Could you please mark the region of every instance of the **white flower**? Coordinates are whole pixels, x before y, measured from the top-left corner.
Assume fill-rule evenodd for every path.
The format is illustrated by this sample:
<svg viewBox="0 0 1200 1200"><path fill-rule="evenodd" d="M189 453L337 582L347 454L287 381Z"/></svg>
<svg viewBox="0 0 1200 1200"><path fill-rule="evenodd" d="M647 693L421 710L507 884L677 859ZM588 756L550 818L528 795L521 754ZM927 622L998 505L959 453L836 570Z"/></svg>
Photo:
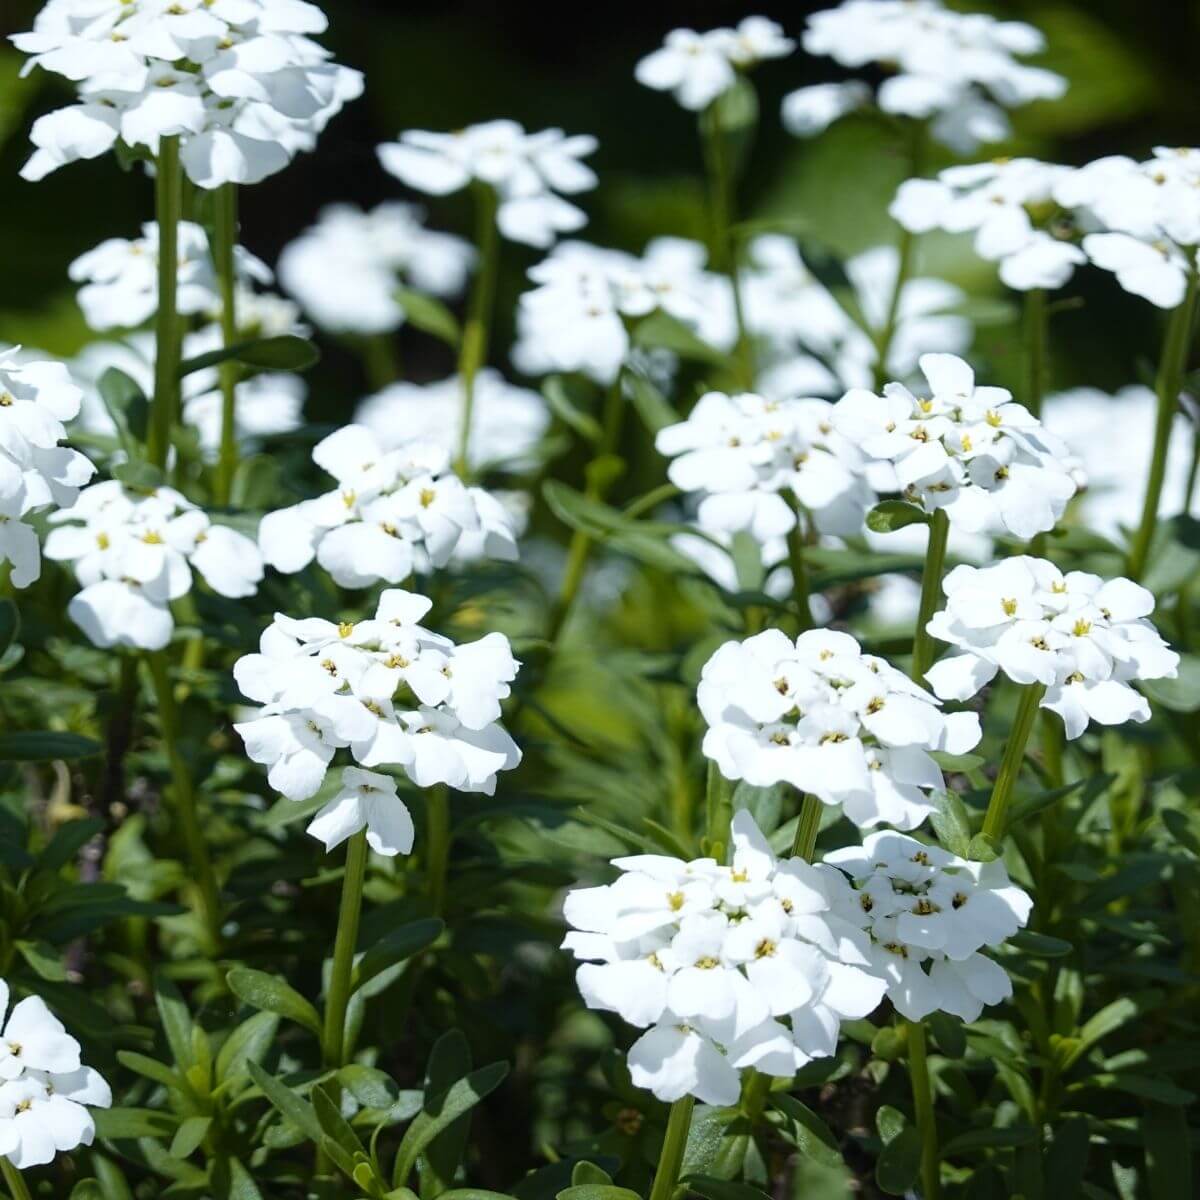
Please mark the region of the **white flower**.
<svg viewBox="0 0 1200 1200"><path fill-rule="evenodd" d="M796 137L809 137L819 134L841 117L864 106L872 98L868 85L857 81L846 81L839 83L828 83L809 86L791 93L784 98L782 108L782 119L785 128Z"/></svg>
<svg viewBox="0 0 1200 1200"><path fill-rule="evenodd" d="M1030 897L1010 881L1002 860L971 862L900 833L885 830L867 836L861 847L853 846L826 854L824 861L848 875L855 890L843 896L839 914L870 935L872 967L887 981L887 994L900 1014L917 1021L934 1011L950 1012L968 1022L978 1019L985 1004L996 1003L1012 994L1011 984L1004 969L978 951L1001 945L1025 925L1033 906Z"/></svg>
<svg viewBox="0 0 1200 1200"><path fill-rule="evenodd" d="M1180 657L1166 645L1148 619L1154 608L1152 593L1124 578L1106 581L1085 572L1061 573L1051 562L1022 555L988 568L956 567L943 580L947 603L927 624L930 634L959 648L960 652L937 663L926 676L938 697L969 699L1001 671L1019 684L1041 683L1046 690L1040 705L1062 716L1068 738L1080 737L1091 720L1106 725L1149 721L1149 704L1131 685L1138 679L1175 678Z"/></svg>
<svg viewBox="0 0 1200 1200"><path fill-rule="evenodd" d="M411 853L414 837L414 825L407 807L398 797L394 780L387 776L348 766L342 772L342 787L335 799L322 808L307 828L307 832L324 842L327 852L365 827L368 843L375 852L388 857Z"/></svg>
<svg viewBox="0 0 1200 1200"><path fill-rule="evenodd" d="M1124 290L1144 298L1161 308L1175 308L1183 301L1188 273L1193 269L1191 257L1171 243L1162 240L1149 243L1131 235L1122 233L1096 233L1083 238L1083 250L1095 265L1112 272Z"/></svg>
<svg viewBox="0 0 1200 1200"><path fill-rule="evenodd" d="M471 247L460 238L426 229L422 210L404 203L386 202L367 212L344 203L323 209L316 224L286 246L279 260L280 281L318 326L334 333L375 334L393 331L405 321L405 313L396 296L398 282L435 296L451 298L462 291L475 254Z"/></svg>
<svg viewBox="0 0 1200 1200"><path fill-rule="evenodd" d="M80 1063L80 1047L39 997L29 996L14 1005L0 1035L0 1151L19 1171L49 1163L59 1154L93 1142L96 1128L87 1107L109 1107L113 1099L108 1085L96 1071ZM7 983L0 979L0 1019L8 1010L10 995Z"/></svg>
<svg viewBox="0 0 1200 1200"><path fill-rule="evenodd" d="M829 804L841 803L848 818L864 828L885 822L907 829L916 828L936 807L928 794L944 788L943 776L930 751L964 753L978 743L981 733L974 714L941 714L937 700L881 658L865 654L849 634L818 630L803 633L793 644L781 631L770 630L741 642L729 642L716 651L702 671L697 700L708 727L702 748L727 779L743 779L757 787L787 782Z"/></svg>
<svg viewBox="0 0 1200 1200"><path fill-rule="evenodd" d="M972 369L965 361L947 354L926 354L919 360L932 395L920 400L900 383L887 384L882 398L858 388L849 392L835 406L833 419L838 431L870 456L894 464L899 487L906 498L930 511L944 508L952 523L971 533L1007 533L1025 540L1054 527L1077 489L1064 446L1046 432L1038 420L1001 388L976 386Z"/></svg>
<svg viewBox="0 0 1200 1200"><path fill-rule="evenodd" d="M732 823L733 860L727 867L707 858L689 862L650 853L614 860L621 874L611 885L573 890L566 898L563 914L572 928L562 944L581 961L576 980L587 1006L613 1012L646 1032L629 1050L632 1080L668 1102L690 1094L715 1105L737 1102L740 1070L751 1066L769 1075L788 1077L807 1062L834 1053L840 1020L866 1017L880 1002L885 982L866 969L872 952L868 940L835 910L848 908L846 883L836 872L797 860L778 861L748 811L740 810Z"/></svg>
<svg viewBox="0 0 1200 1200"><path fill-rule="evenodd" d="M561 198L594 188L597 176L580 160L595 150L597 143L590 135L566 136L561 129L548 129L529 135L517 121L493 120L450 133L410 130L402 133L398 142L381 145L377 152L384 169L408 186L428 194L445 195L461 190L473 181L493 189L498 197L497 225L508 239L543 248L551 246L559 233L575 231L587 222L581 209Z"/></svg>

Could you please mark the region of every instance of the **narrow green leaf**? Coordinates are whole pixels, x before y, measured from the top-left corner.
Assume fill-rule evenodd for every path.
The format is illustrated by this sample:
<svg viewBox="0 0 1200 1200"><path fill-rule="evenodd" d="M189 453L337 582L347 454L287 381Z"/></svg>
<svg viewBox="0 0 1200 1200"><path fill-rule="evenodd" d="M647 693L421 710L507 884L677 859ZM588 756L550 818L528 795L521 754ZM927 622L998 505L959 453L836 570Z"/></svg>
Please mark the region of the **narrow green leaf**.
<svg viewBox="0 0 1200 1200"><path fill-rule="evenodd" d="M1164 809L1161 814L1164 825L1175 841L1196 857L1200 857L1200 825L1188 814L1177 809Z"/></svg>
<svg viewBox="0 0 1200 1200"><path fill-rule="evenodd" d="M967 1048L966 1034L962 1022L949 1014L935 1009L927 1018L927 1022L940 1051L948 1057L955 1059L963 1057Z"/></svg>
<svg viewBox="0 0 1200 1200"><path fill-rule="evenodd" d="M172 1136L178 1123L176 1118L164 1112L145 1108L118 1107L106 1109L91 1109L95 1124L97 1137L110 1140L139 1139L143 1138L160 1139Z"/></svg>
<svg viewBox="0 0 1200 1200"><path fill-rule="evenodd" d="M461 342L462 332L458 320L447 306L432 296L407 288L399 288L396 293L396 299L404 310L407 320L414 328L438 338L456 350Z"/></svg>
<svg viewBox="0 0 1200 1200"><path fill-rule="evenodd" d="M71 821L61 826L47 845L37 857L37 864L39 869L54 871L65 865L73 859L81 848L104 828L104 822L96 817L83 820Z"/></svg>
<svg viewBox="0 0 1200 1200"><path fill-rule="evenodd" d="M613 1185L589 1184L569 1187L558 1192L555 1200L641 1200L639 1194L631 1190Z"/></svg>
<svg viewBox="0 0 1200 1200"><path fill-rule="evenodd" d="M222 1045L217 1055L215 1065L216 1077L219 1083L227 1083L248 1076L247 1064L251 1061L261 1063L275 1038L279 1022L278 1016L270 1012L259 1012L238 1025Z"/></svg>
<svg viewBox="0 0 1200 1200"><path fill-rule="evenodd" d="M948 790L936 793L933 798L939 809L931 816L931 822L939 840L946 850L961 857L967 857L972 835L970 821L963 801L957 793Z"/></svg>
<svg viewBox="0 0 1200 1200"><path fill-rule="evenodd" d="M929 524L931 518L920 508L903 500L892 499L881 501L866 514L866 527L873 532L880 533L893 532L914 524Z"/></svg>
<svg viewBox="0 0 1200 1200"><path fill-rule="evenodd" d="M836 1139L820 1117L796 1098L785 1093L772 1093L770 1101L773 1107L784 1114L792 1123L792 1131L796 1145L805 1155L822 1165L833 1166L841 1163L842 1155Z"/></svg>
<svg viewBox="0 0 1200 1200"><path fill-rule="evenodd" d="M984 833L979 833L972 837L968 846L967 856L971 861L990 862L1002 857L1002 847L996 839Z"/></svg>
<svg viewBox="0 0 1200 1200"><path fill-rule="evenodd" d="M554 415L584 439L594 445L598 445L604 436L600 423L589 413L585 411L571 394L569 381L560 376L549 376L542 384L542 394Z"/></svg>
<svg viewBox="0 0 1200 1200"><path fill-rule="evenodd" d="M948 1141L940 1148L944 1158L956 1155L985 1149L1031 1145L1036 1141L1036 1131L1030 1126L1013 1126L1015 1127L981 1129L971 1130Z"/></svg>
<svg viewBox="0 0 1200 1200"><path fill-rule="evenodd" d="M236 1157L230 1160L230 1183L228 1195L229 1200L263 1200L263 1196L246 1167Z"/></svg>
<svg viewBox="0 0 1200 1200"><path fill-rule="evenodd" d="M232 992L246 1003L257 1009L275 1013L307 1028L317 1036L321 1037L321 1021L313 1005L282 979L261 971L244 967L235 967L227 975L227 982Z"/></svg>
<svg viewBox="0 0 1200 1200"><path fill-rule="evenodd" d="M1021 930L1009 939L1008 944L1024 953L1039 957L1054 958L1067 956L1073 952L1074 947L1069 941L1029 930Z"/></svg>
<svg viewBox="0 0 1200 1200"><path fill-rule="evenodd" d="M170 1145L170 1154L176 1158L187 1159L199 1148L212 1124L212 1118L204 1116L194 1116L184 1119L180 1124Z"/></svg>
<svg viewBox="0 0 1200 1200"><path fill-rule="evenodd" d="M682 419L656 385L638 371L627 369L623 377L626 393L646 428L651 435L668 426L679 423Z"/></svg>
<svg viewBox="0 0 1200 1200"><path fill-rule="evenodd" d="M151 493L164 485L167 478L161 469L145 461L135 459L111 467L112 476L131 490L144 493Z"/></svg>
<svg viewBox="0 0 1200 1200"><path fill-rule="evenodd" d="M178 1091L184 1091L184 1080L182 1075L167 1065L145 1055L130 1051L117 1051L117 1060L129 1070Z"/></svg>
<svg viewBox="0 0 1200 1200"><path fill-rule="evenodd" d="M157 972L153 981L156 1004L166 1039L175 1063L180 1072L185 1072L193 1063L193 1023L185 1002L176 985L161 972Z"/></svg>
<svg viewBox="0 0 1200 1200"><path fill-rule="evenodd" d="M728 1180L702 1175L693 1175L684 1180L689 1190L709 1200L766 1200L767 1194L761 1189L750 1184L734 1180Z"/></svg>
<svg viewBox="0 0 1200 1200"><path fill-rule="evenodd" d="M268 1073L255 1062L249 1061L247 1067L249 1074L273 1106L294 1126L316 1144L320 1145L324 1136L321 1126L311 1105L304 1100L281 1081Z"/></svg>
<svg viewBox="0 0 1200 1200"><path fill-rule="evenodd" d="M576 1187L587 1185L594 1185L607 1186L612 1184L612 1178L608 1173L595 1164L585 1160L581 1160L574 1165L571 1177L571 1186Z"/></svg>
<svg viewBox="0 0 1200 1200"><path fill-rule="evenodd" d="M406 924L391 931L364 953L354 970L352 978L352 991L356 990L390 967L413 956L434 943L444 930L444 923L438 918L427 918Z"/></svg>
<svg viewBox="0 0 1200 1200"><path fill-rule="evenodd" d="M0 600L0 659L14 643L20 631L20 624L19 609L13 600L5 598Z"/></svg>
<svg viewBox="0 0 1200 1200"><path fill-rule="evenodd" d="M350 1155L363 1152L364 1148L361 1141L323 1087L315 1087L311 1094L312 1108L323 1132L335 1141Z"/></svg>
<svg viewBox="0 0 1200 1200"><path fill-rule="evenodd" d="M215 350L186 360L180 365L180 378L232 359L254 368L275 371L304 371L316 364L321 357L317 347L308 339L294 335L282 335L276 337L253 339Z"/></svg>
<svg viewBox="0 0 1200 1200"><path fill-rule="evenodd" d="M66 760L89 757L101 753L103 749L100 743L92 739L73 733L50 731L12 733L0 735L0 761L43 761Z"/></svg>
<svg viewBox="0 0 1200 1200"><path fill-rule="evenodd" d="M1045 1195L1052 1200L1078 1200L1087 1166L1090 1136L1086 1117L1071 1117L1056 1126L1052 1143L1045 1154L1044 1167Z"/></svg>
<svg viewBox="0 0 1200 1200"><path fill-rule="evenodd" d="M634 328L633 339L637 346L649 348L658 348L670 350L684 358L722 367L729 366L729 356L705 343L684 323L660 310L642 319Z"/></svg>
<svg viewBox="0 0 1200 1200"><path fill-rule="evenodd" d="M15 944L17 950L25 961L42 980L61 982L67 979L66 968L58 951L51 945L43 941L18 940Z"/></svg>

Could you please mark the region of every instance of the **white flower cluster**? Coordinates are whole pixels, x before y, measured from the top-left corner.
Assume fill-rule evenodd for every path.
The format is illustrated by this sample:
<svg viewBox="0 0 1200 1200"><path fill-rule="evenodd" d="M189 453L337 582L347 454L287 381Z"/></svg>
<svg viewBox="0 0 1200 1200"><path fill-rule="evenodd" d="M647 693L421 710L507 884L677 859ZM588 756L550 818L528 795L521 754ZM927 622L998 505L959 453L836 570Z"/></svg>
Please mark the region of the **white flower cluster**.
<svg viewBox="0 0 1200 1200"><path fill-rule="evenodd" d="M1068 738L1080 737L1090 721L1108 725L1150 720L1149 704L1131 685L1138 679L1175 678L1180 657L1164 642L1148 618L1155 608L1150 591L1122 577L1107 581L1082 571L1064 574L1048 561L1022 555L983 569L961 565L945 577L946 608L934 614L927 627L931 635L958 648L959 652L939 662L925 675L939 698L965 700L976 694L1001 671L1017 684L1041 684L1047 689L1040 705L1060 715Z"/></svg>
<svg viewBox="0 0 1200 1200"><path fill-rule="evenodd" d="M362 94L362 74L329 61L329 53L310 37L324 32L328 22L319 8L305 0L49 0L36 19L33 31L13 36L16 47L31 55L26 71L39 66L77 83L80 102L38 118L31 133L36 150L21 172L24 178L36 181L71 161L99 157L120 142L157 153L161 137L180 136L182 163L190 179L201 188L256 183L284 168L298 151L312 149L320 132L345 103Z"/></svg>
<svg viewBox="0 0 1200 1200"><path fill-rule="evenodd" d="M98 1072L81 1064L80 1047L39 997L29 996L14 1005L0 1034L0 1154L21 1171L53 1162L57 1153L70 1151L81 1145L92 1145L96 1126L87 1106L106 1108L113 1102L109 1086ZM6 982L0 979L0 1020L7 1013L11 993Z"/></svg>
<svg viewBox="0 0 1200 1200"><path fill-rule="evenodd" d="M474 258L474 249L459 237L427 229L420 208L393 200L366 211L345 203L323 208L317 223L285 247L277 266L283 286L319 327L331 333L369 335L392 332L403 324L406 314L396 295L398 282L438 297L454 297L462 291Z"/></svg>
<svg viewBox="0 0 1200 1200"><path fill-rule="evenodd" d="M655 90L671 92L682 107L695 111L703 110L735 84L739 71L746 71L761 61L783 57L791 53L795 46L776 22L761 16L748 16L734 28L718 28L702 33L687 28L669 32L663 46L638 62L635 73L638 82Z"/></svg>
<svg viewBox="0 0 1200 1200"><path fill-rule="evenodd" d="M563 242L528 273L537 286L521 296L517 315L518 339L512 353L513 363L525 374L540 375L552 372L579 372L602 384L612 383L632 350L628 324L659 310L688 326L702 342L721 350L732 349L737 337L735 309L728 279L704 269L708 253L700 243L675 237L652 240L641 257L576 241Z"/></svg>
<svg viewBox="0 0 1200 1200"><path fill-rule="evenodd" d="M16 349L0 354L0 564L11 563L11 581L16 588L26 588L40 576L41 558L37 532L24 518L52 506L69 507L94 474L94 465L82 454L60 444L68 435L63 423L77 417L83 395L62 364L49 362L22 362Z"/></svg>
<svg viewBox="0 0 1200 1200"><path fill-rule="evenodd" d="M863 653L856 639L845 633L823 630L805 631L794 643L779 630L769 630L743 641L725 643L704 665L698 691L699 706L707 724L702 752L716 763L725 778L765 787L785 782L830 804L841 804L847 817L862 828L885 822L902 829L915 829L936 808L928 793L944 789L944 779L931 751L961 754L973 749L982 736L975 713L942 714L935 698L881 658Z"/></svg>
<svg viewBox="0 0 1200 1200"><path fill-rule="evenodd" d="M568 136L556 127L529 134L514 120L493 120L448 133L414 130L402 132L398 142L381 145L377 150L384 169L408 186L431 195L448 195L474 183L492 188L498 200L496 221L501 234L510 240L548 249L559 234L577 231L587 222L583 211L563 198L595 188L597 176L581 159L594 151L598 142L590 135Z"/></svg>
<svg viewBox="0 0 1200 1200"><path fill-rule="evenodd" d="M835 405L833 421L838 431L867 455L894 464L898 486L905 498L929 511L944 509L953 525L973 533L1005 533L1026 540L1055 526L1078 487L1068 467L1066 448L1044 430L1040 422L1001 387L976 387L972 367L952 354L926 354L919 361L932 394L918 399L901 383L887 384L882 398L862 389L853 389Z"/></svg>
<svg viewBox="0 0 1200 1200"><path fill-rule="evenodd" d="M1000 279L1015 290L1056 289L1068 282L1077 266L1088 258L1071 239L1056 235L1054 221L1059 209L1054 197L1057 186L1071 174L1071 169L1023 157L947 168L934 179L910 179L902 184L888 212L905 228L917 234L939 229L954 233L973 232L975 251L985 260L998 262Z"/></svg>
<svg viewBox="0 0 1200 1200"><path fill-rule="evenodd" d="M319 813L309 830L330 848L366 824L372 846L382 855L409 851L412 841L411 825L390 779L368 768L399 766L419 788L445 784L464 792L494 793L497 772L517 766L522 753L500 723L501 705L519 668L506 638L497 632L462 646L419 625L431 606L429 599L397 589L383 591L374 617L357 623L292 618L279 613L261 637L260 652L242 657L234 666L234 677L244 696L264 706L253 717L235 726L252 761L268 767L269 784L291 800L305 800L318 792L337 749L348 748L356 763L369 770L346 769L338 796Z"/></svg>
<svg viewBox="0 0 1200 1200"><path fill-rule="evenodd" d="M613 861L622 874L612 885L574 890L565 898L565 918L573 928L562 944L584 962L577 971L577 983L588 1007L615 1012L630 1024L647 1030L628 1052L632 1081L667 1102L690 1094L709 1104L732 1105L739 1099L739 1072L749 1067L775 1077L789 1077L809 1061L835 1053L841 1020L866 1017L883 998L884 981L868 972L872 949L858 928L838 913L851 910L850 889L837 872L795 859L778 861L748 811L740 810L732 820L733 862L727 867L707 858L690 862L648 853Z"/></svg>
<svg viewBox="0 0 1200 1200"><path fill-rule="evenodd" d="M699 528L719 534L750 533L760 544L785 535L796 526L797 515L785 497L790 496L808 511L819 533L852 536L861 530L866 512L877 498L863 477L863 459L857 448L834 430L832 405L820 399L770 400L754 394L728 395L711 391L700 398L685 421L661 429L656 436L656 449L673 460L667 470L670 481L685 492L703 494L698 510Z"/></svg>
<svg viewBox="0 0 1200 1200"><path fill-rule="evenodd" d="M44 554L52 560L70 562L83 589L71 600L67 613L98 647L124 646L156 651L167 645L175 627L169 604L192 590L194 569L219 594L236 599L254 594L263 575L263 561L253 540L231 528L212 523L206 514L175 490L164 486L146 494L131 490L115 479L85 487L73 506L50 515L56 527L47 538Z"/></svg>
<svg viewBox="0 0 1200 1200"><path fill-rule="evenodd" d="M427 441L407 440L394 449L386 449L372 430L352 423L327 436L313 448L313 461L337 481L337 487L317 498L267 514L259 525L259 543L265 562L283 573L297 573L315 559L340 586L358 588L378 582L401 583L412 574L446 566L465 535L475 535L480 556L514 562L518 555L515 532L505 508L483 489L467 486L449 469L450 455L445 446Z"/></svg>
<svg viewBox="0 0 1200 1200"><path fill-rule="evenodd" d="M68 269L71 280L83 284L77 297L89 327L99 331L140 326L158 311L159 230L156 222L145 223L140 239L110 238L75 260ZM178 228L177 312L186 316L202 314L215 319L221 311L220 291L206 233L201 226L184 220ZM235 248L235 269L244 290L248 291L251 281L269 285L273 277L267 265L240 246Z"/></svg>
<svg viewBox="0 0 1200 1200"><path fill-rule="evenodd" d="M998 20L986 14L953 12L937 0L847 0L838 7L811 14L801 42L808 54L830 57L844 67L855 69L874 64L894 72L877 89L876 104L887 113L929 121L933 137L961 153L971 152L982 142L1003 141L1011 132L1005 109L1042 99L1056 99L1064 93L1067 81L1053 72L1021 63L1016 59L1043 51L1045 40L1038 30L1023 22ZM805 87L784 100L783 116L788 129L801 137L818 133L845 112L864 103L869 94L859 82Z"/></svg>
<svg viewBox="0 0 1200 1200"><path fill-rule="evenodd" d="M854 846L828 853L823 861L846 873L854 887L847 906L837 910L844 919L859 926L871 937L873 967L887 982L887 995L899 1013L914 1021L938 1010L951 1013L970 1023L978 1019L984 1006L1001 1002L1012 994L1012 983L1004 968L980 952L984 947L998 947L1025 925L1033 906L1029 896L1011 882L1002 860L975 863L891 830L867 835L861 847Z"/></svg>

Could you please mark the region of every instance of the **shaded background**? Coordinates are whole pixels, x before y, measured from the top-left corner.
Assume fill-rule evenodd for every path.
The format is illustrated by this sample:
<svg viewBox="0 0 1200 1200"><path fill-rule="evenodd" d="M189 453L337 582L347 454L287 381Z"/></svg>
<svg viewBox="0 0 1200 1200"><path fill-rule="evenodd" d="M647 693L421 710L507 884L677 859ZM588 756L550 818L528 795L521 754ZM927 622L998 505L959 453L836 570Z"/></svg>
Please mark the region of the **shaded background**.
<svg viewBox="0 0 1200 1200"><path fill-rule="evenodd" d="M373 147L407 127L442 129L507 115L535 129L549 124L598 135L601 189L581 199L590 216L586 238L638 251L650 237L667 232L704 238L706 232L694 118L669 100L634 83L633 64L677 24L706 28L762 11L797 35L805 14L827 4L658 3L556 6L483 3L391 3L386 0L326 0L331 26L325 40L340 61L366 72L367 94L332 123L315 154L301 157L289 170L243 193L244 243L268 261L335 199L371 204L403 191L377 164ZM1155 144L1196 144L1200 99L1194 49L1200 40L1200 6L1180 0L1016 0L1007 4L966 6L1033 21L1051 43L1043 63L1067 75L1072 85L1065 101L1031 106L1015 114L1016 139L990 153L1028 153L1073 164L1118 151L1145 156ZM0 338L70 355L88 338L65 275L69 261L108 235L132 235L151 212L151 186L138 174L123 174L109 157L68 167L36 186L18 179L31 119L69 96L64 81L41 74L19 82L20 56L5 48L0 57L0 253L6 285L0 293ZM895 236L883 209L906 170L905 158L886 131L866 120L846 120L816 142L797 142L778 125L779 100L796 86L845 76L835 64L798 54L757 69L763 116L756 150L742 188L743 216L803 215L824 241L846 254ZM1157 352L1157 315L1087 269L1071 288L1086 304L1055 317L1053 386L1093 383L1111 390L1133 380ZM366 387L356 358L329 346L309 410L317 419L342 419ZM928 239L921 264L977 291L995 289L994 268L978 262L962 243ZM493 360L500 362L511 339L511 307L537 252L507 243ZM439 378L452 368L446 349L406 330L399 336L407 375L419 379ZM1003 322L981 331L978 348L1000 382L1016 375L1015 326ZM433 225L470 235L465 197L426 202ZM0 35L29 27L40 4L30 0L1 0Z"/></svg>

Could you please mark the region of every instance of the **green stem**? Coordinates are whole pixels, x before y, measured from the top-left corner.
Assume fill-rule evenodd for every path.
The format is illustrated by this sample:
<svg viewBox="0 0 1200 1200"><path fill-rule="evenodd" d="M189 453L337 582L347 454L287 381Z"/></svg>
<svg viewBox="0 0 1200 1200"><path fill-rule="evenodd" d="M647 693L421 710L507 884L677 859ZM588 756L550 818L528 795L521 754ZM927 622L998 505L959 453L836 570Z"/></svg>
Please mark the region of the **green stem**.
<svg viewBox="0 0 1200 1200"><path fill-rule="evenodd" d="M1181 509L1182 513L1190 515L1195 494L1197 479L1200 474L1200 432L1193 433L1193 448Z"/></svg>
<svg viewBox="0 0 1200 1200"><path fill-rule="evenodd" d="M444 785L426 789L426 866L428 895L432 911L435 916L440 916L444 909L451 834L450 807L448 790Z"/></svg>
<svg viewBox="0 0 1200 1200"><path fill-rule="evenodd" d="M671 1200L676 1188L686 1148L695 1099L691 1096L685 1096L671 1105L667 1127L657 1169L650 1194L649 1200Z"/></svg>
<svg viewBox="0 0 1200 1200"><path fill-rule="evenodd" d="M178 230L182 207L182 177L179 154L179 137L173 136L161 138L157 164L156 187L156 212L159 242L158 257L158 309L156 321L156 350L154 399L149 423L147 453L150 463L161 468L167 463L173 425L179 420L180 398L179 372L183 329L177 309L178 249Z"/></svg>
<svg viewBox="0 0 1200 1200"><path fill-rule="evenodd" d="M799 632L804 632L813 628L810 593L810 585L805 551L806 543L806 533L804 525L804 511L794 499L788 499L796 517L796 523L787 536L788 560L793 579L793 598L799 623Z"/></svg>
<svg viewBox="0 0 1200 1200"><path fill-rule="evenodd" d="M31 1200L31 1195L25 1183L21 1174L6 1157L0 1157L0 1171L10 1192L12 1200Z"/></svg>
<svg viewBox="0 0 1200 1200"><path fill-rule="evenodd" d="M174 803L191 869L193 880L199 891L202 921L212 950L217 951L220 946L221 913L218 887L199 818L190 767L183 757L179 745L180 728L179 715L165 654L159 651L147 655L145 659L152 682L161 733L169 765Z"/></svg>
<svg viewBox="0 0 1200 1200"><path fill-rule="evenodd" d="M706 834L703 845L704 853L722 863L729 840L732 815L732 790L714 761L709 760L707 767L705 807L705 826Z"/></svg>
<svg viewBox="0 0 1200 1200"><path fill-rule="evenodd" d="M747 1070L740 1103L741 1110L751 1123L757 1123L761 1118L767 1103L773 1082L772 1077L751 1068Z"/></svg>
<svg viewBox="0 0 1200 1200"><path fill-rule="evenodd" d="M392 335L388 332L363 337L358 345L368 383L372 391L379 391L400 378L400 362Z"/></svg>
<svg viewBox="0 0 1200 1200"><path fill-rule="evenodd" d="M1165 475L1170 436L1192 340L1192 333L1197 301L1197 271L1193 268L1189 273L1184 300L1171 314L1157 380L1157 416L1150 469L1140 523L1131 547L1128 565L1128 575L1138 581L1144 573L1155 530Z"/></svg>
<svg viewBox="0 0 1200 1200"><path fill-rule="evenodd" d="M353 962L357 944L368 855L368 846L365 828L352 835L348 842L333 958L325 1006L322 1041L323 1066L328 1070L336 1070L345 1065L346 1052L345 1039L346 1014L350 998Z"/></svg>
<svg viewBox="0 0 1200 1200"><path fill-rule="evenodd" d="M982 827L982 833L998 841L1002 839L1006 831L1008 810L1012 795L1023 764L1025 749L1038 714L1040 702L1045 692L1045 685L1034 683L1023 687L1014 724L1009 736L1000 768L995 781Z"/></svg>
<svg viewBox="0 0 1200 1200"><path fill-rule="evenodd" d="M921 1142L921 1171L923 1200L938 1200L940 1193L940 1158L932 1087L928 1064L925 1028L921 1022L906 1022L909 1067L916 1120Z"/></svg>
<svg viewBox="0 0 1200 1200"><path fill-rule="evenodd" d="M487 185L477 184L475 188L477 225L476 243L479 257L479 266L470 299L460 346L458 372L462 390L461 426L455 468L460 477L467 479L469 471L468 454L473 416L476 378L487 357L490 325L494 303L499 260L499 232L496 220L498 202L495 191Z"/></svg>
<svg viewBox="0 0 1200 1200"><path fill-rule="evenodd" d="M819 832L823 806L822 801L812 794L804 794L792 848L792 857L798 857L810 862L814 859L817 836Z"/></svg>
<svg viewBox="0 0 1200 1200"><path fill-rule="evenodd" d="M1024 336L1026 352L1026 387L1025 406L1036 417L1040 417L1045 389L1047 368L1046 357L1047 325L1048 314L1046 292L1039 288L1026 292L1024 306Z"/></svg>
<svg viewBox="0 0 1200 1200"><path fill-rule="evenodd" d="M747 391L753 389L755 376L753 344L746 324L739 269L738 254L733 235L736 206L734 179L728 152L728 146L715 104L705 114L701 124L706 164L709 175L713 229L718 266L729 278L733 298L737 331L736 359L738 367L738 386Z"/></svg>
<svg viewBox="0 0 1200 1200"><path fill-rule="evenodd" d="M220 286L222 345L227 349L238 342L235 253L238 236L238 192L236 183L228 183L221 186L214 195L214 240L213 255ZM236 391L240 370L236 360L230 359L220 364L220 382L222 397L222 420L219 453L213 498L218 506L229 505L233 480L238 464L238 451L236 427Z"/></svg>
<svg viewBox="0 0 1200 1200"><path fill-rule="evenodd" d="M911 678L923 686L924 677L934 661L934 639L926 628L940 601L946 552L950 526L949 518L943 509L937 509L932 515L929 531L929 538L922 575L921 593L912 653Z"/></svg>

